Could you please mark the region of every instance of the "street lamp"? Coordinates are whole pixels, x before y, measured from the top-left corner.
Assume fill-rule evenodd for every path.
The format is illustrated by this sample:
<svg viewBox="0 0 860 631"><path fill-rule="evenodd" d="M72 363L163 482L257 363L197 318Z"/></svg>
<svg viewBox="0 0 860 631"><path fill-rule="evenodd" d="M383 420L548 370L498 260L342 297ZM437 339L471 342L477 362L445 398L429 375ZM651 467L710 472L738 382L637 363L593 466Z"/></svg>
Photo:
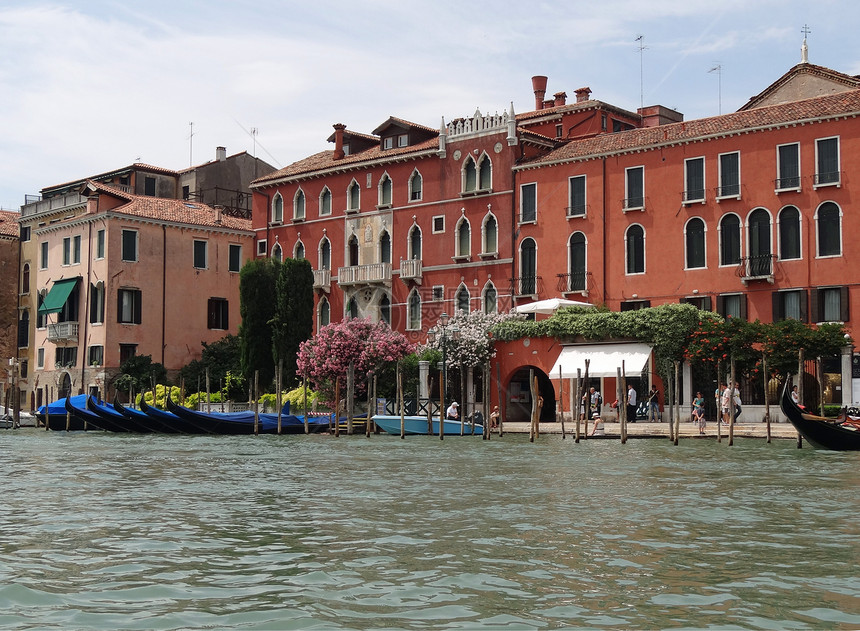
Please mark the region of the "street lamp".
<svg viewBox="0 0 860 631"><path fill-rule="evenodd" d="M435 343L437 338L442 349L442 376L440 386L440 439L444 438L445 393L447 374L447 343L449 339L459 339L460 333L460 329L455 325L448 325L449 319L447 313L443 312L440 316L439 321L436 326L429 329L427 333L429 343Z"/></svg>

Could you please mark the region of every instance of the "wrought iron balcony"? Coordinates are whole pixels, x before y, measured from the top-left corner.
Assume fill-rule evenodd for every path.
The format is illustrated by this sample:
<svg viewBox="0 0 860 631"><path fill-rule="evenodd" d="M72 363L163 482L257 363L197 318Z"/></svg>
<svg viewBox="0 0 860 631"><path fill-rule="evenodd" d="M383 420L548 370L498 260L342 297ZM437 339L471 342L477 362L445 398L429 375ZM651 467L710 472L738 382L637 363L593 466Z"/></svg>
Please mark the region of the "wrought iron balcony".
<svg viewBox="0 0 860 631"><path fill-rule="evenodd" d="M328 269L322 269L318 270L313 270L313 289L320 289L326 292L330 292L331 278L331 271Z"/></svg>
<svg viewBox="0 0 860 631"><path fill-rule="evenodd" d="M774 266L775 254L762 254L742 258L738 270L738 274L745 284L752 280L765 280L770 283L774 283Z"/></svg>
<svg viewBox="0 0 860 631"><path fill-rule="evenodd" d="M61 322L54 324L48 324L48 329L47 340L53 342L77 342L79 333L79 322Z"/></svg>
<svg viewBox="0 0 860 631"><path fill-rule="evenodd" d="M832 172L823 172L814 174L814 184L817 186L833 184L837 185L840 184L841 178L841 171L834 171Z"/></svg>
<svg viewBox="0 0 860 631"><path fill-rule="evenodd" d="M391 280L391 263L373 263L375 264L359 265L339 268L338 273L338 284L342 286L384 284L390 284Z"/></svg>
<svg viewBox="0 0 860 631"><path fill-rule="evenodd" d="M585 271L557 274L558 281L557 286L558 291L563 293L576 292L587 292L587 280L590 273Z"/></svg>
<svg viewBox="0 0 860 631"><path fill-rule="evenodd" d="M516 296L534 296L538 295L539 291L542 287L542 277L533 275L513 278L511 280L512 293Z"/></svg>
<svg viewBox="0 0 860 631"><path fill-rule="evenodd" d="M402 280L412 280L420 284L422 279L422 263L421 259L402 259L400 262L400 275Z"/></svg>
<svg viewBox="0 0 860 631"><path fill-rule="evenodd" d="M683 202L687 203L698 202L705 202L705 191L703 188L698 189L683 190L682 195Z"/></svg>

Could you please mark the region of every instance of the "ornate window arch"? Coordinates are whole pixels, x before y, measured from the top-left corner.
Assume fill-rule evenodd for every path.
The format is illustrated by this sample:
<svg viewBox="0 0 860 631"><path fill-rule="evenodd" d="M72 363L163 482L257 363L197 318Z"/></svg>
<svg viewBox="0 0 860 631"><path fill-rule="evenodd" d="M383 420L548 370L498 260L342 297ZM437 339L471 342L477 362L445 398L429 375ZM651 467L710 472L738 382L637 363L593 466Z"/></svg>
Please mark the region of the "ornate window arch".
<svg viewBox="0 0 860 631"><path fill-rule="evenodd" d="M327 236L323 236L319 243L318 250L318 269L325 270L331 270L331 244Z"/></svg>
<svg viewBox="0 0 860 631"><path fill-rule="evenodd" d="M283 251L279 243L276 242L273 247L271 256L274 260L283 261Z"/></svg>
<svg viewBox="0 0 860 631"><path fill-rule="evenodd" d="M353 178L347 189L347 211L360 211L360 201L361 187L357 181Z"/></svg>
<svg viewBox="0 0 860 631"><path fill-rule="evenodd" d="M498 252L498 223L494 214L489 210L482 221L482 253L487 254L493 254Z"/></svg>
<svg viewBox="0 0 860 631"><path fill-rule="evenodd" d="M410 292L407 302L407 330L420 330L422 317L421 300L420 295L416 288Z"/></svg>
<svg viewBox="0 0 860 631"><path fill-rule="evenodd" d="M319 213L321 216L330 215L332 211L332 195L328 186L324 186L320 194L319 203Z"/></svg>
<svg viewBox="0 0 860 631"><path fill-rule="evenodd" d="M498 296L497 291L492 281L488 281L484 288L482 298L483 308L484 314L493 314L498 313Z"/></svg>
<svg viewBox="0 0 860 631"><path fill-rule="evenodd" d="M468 314L470 311L470 302L471 298L469 290L464 283L461 283L458 289L455 297L456 301L456 307L457 311L464 314Z"/></svg>
<svg viewBox="0 0 860 631"><path fill-rule="evenodd" d="M274 223L279 223L283 222L283 211L284 205L283 198L280 192L276 192L272 198L271 221Z"/></svg>
<svg viewBox="0 0 860 631"><path fill-rule="evenodd" d="M409 180L409 201L419 201L423 199L423 177L416 167L412 173Z"/></svg>
<svg viewBox="0 0 860 631"><path fill-rule="evenodd" d="M296 193L293 200L293 218L300 220L305 219L306 215L306 198L303 191L300 187Z"/></svg>
<svg viewBox="0 0 860 631"><path fill-rule="evenodd" d="M422 255L422 232L420 228L417 224L413 224L409 233L409 252L408 250L409 259L421 259Z"/></svg>
<svg viewBox="0 0 860 631"><path fill-rule="evenodd" d="M392 206L392 190L393 186L391 178L386 171L380 179L378 186L378 202L379 206L383 207Z"/></svg>
<svg viewBox="0 0 860 631"><path fill-rule="evenodd" d="M489 155L485 151L480 158L478 164L478 190L492 190L492 161Z"/></svg>
<svg viewBox="0 0 860 631"><path fill-rule="evenodd" d="M293 258L297 260L305 259L305 247L301 239L299 238L296 243L293 250Z"/></svg>
<svg viewBox="0 0 860 631"><path fill-rule="evenodd" d="M379 261L382 263L391 263L392 259L392 248L390 235L387 229L383 228L379 236Z"/></svg>
<svg viewBox="0 0 860 631"><path fill-rule="evenodd" d="M468 257L471 253L471 232L469 220L463 215L458 222L455 230L456 242L456 257Z"/></svg>
<svg viewBox="0 0 860 631"><path fill-rule="evenodd" d="M478 177L477 166L474 158L469 154L463 162L462 169L462 186L461 190L464 192L472 192L477 190Z"/></svg>
<svg viewBox="0 0 860 631"><path fill-rule="evenodd" d="M380 300L379 306L379 310L380 320L391 326L391 300L388 294L384 293Z"/></svg>
<svg viewBox="0 0 860 631"><path fill-rule="evenodd" d="M331 323L331 307L327 297L321 297L318 304L317 311L317 330Z"/></svg>

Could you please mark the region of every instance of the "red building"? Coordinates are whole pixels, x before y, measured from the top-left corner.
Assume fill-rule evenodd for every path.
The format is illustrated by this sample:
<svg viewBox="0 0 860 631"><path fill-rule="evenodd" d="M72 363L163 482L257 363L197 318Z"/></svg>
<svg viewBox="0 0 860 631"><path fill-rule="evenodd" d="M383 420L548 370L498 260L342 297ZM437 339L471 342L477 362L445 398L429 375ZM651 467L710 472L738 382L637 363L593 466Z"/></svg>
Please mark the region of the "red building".
<svg viewBox="0 0 860 631"><path fill-rule="evenodd" d="M546 77L534 77L535 110L522 114L481 115L441 123L439 131L391 117L370 134L355 133L335 124L334 151L324 151L255 181L253 222L259 256L309 257L316 271L317 326L351 315L383 319L419 342L444 310L503 310L534 300L563 296L625 310L681 301L730 316L769 321L789 317L811 322L842 321L853 331L849 305L857 298L857 271L844 235L857 233L859 219L852 212L851 182L858 174L852 158L860 154L860 79L803 62L792 69L736 113L684 122L681 114L656 105L631 112L591 99L588 87L576 90L576 102L567 104L564 92L545 100ZM561 349L549 339L504 345L499 351L504 392L510 393L532 367L540 375L545 402L557 398L549 372ZM851 386L849 355L830 375L835 401Z"/></svg>

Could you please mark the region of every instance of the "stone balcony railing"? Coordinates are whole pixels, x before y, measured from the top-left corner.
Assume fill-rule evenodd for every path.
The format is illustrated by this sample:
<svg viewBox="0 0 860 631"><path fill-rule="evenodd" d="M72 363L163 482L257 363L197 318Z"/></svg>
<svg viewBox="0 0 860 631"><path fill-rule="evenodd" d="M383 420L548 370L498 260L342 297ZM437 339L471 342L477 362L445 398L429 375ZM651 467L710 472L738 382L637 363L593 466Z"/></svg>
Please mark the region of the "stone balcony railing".
<svg viewBox="0 0 860 631"><path fill-rule="evenodd" d="M373 263L375 264L359 265L339 268L338 273L338 284L342 286L346 286L368 284L390 284L391 280L391 263Z"/></svg>
<svg viewBox="0 0 860 631"><path fill-rule="evenodd" d="M48 341L54 342L65 341L77 342L79 333L79 322L61 322L54 324L48 324L48 330L47 337Z"/></svg>
<svg viewBox="0 0 860 631"><path fill-rule="evenodd" d="M313 289L320 289L326 292L330 292L331 278L331 271L328 269L322 269L318 270L313 270Z"/></svg>
<svg viewBox="0 0 860 631"><path fill-rule="evenodd" d="M404 259L400 261L400 272L401 280L412 280L420 283L422 276L422 263L421 259Z"/></svg>

